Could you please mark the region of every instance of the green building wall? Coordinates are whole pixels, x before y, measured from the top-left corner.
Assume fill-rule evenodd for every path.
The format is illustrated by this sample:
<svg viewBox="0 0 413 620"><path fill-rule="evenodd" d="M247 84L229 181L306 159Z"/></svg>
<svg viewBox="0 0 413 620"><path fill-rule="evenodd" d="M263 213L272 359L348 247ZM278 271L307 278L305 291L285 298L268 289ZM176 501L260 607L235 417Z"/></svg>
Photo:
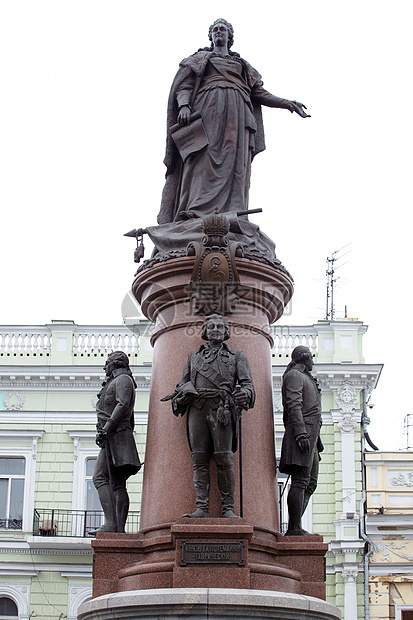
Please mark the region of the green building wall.
<svg viewBox="0 0 413 620"><path fill-rule="evenodd" d="M103 366L109 351L121 347L129 354L132 371L137 381L135 437L141 460L145 459L146 421L149 398L152 352L150 344L150 325L144 320L132 332L123 326L78 326L70 322L52 322L46 326L0 326L0 411L0 456L17 454L23 449L35 471L32 488L26 488L26 496L31 496L33 508L74 510L74 488L85 483L75 479L81 459L98 452L94 442L95 418L94 400L104 377ZM325 449L322 455L318 488L312 500L312 529L331 543L326 561L327 600L344 610L350 589L342 576L356 569L357 618L364 618L363 540L359 537L359 504L362 493L361 460L361 389L371 391L377 382L382 366L365 364L362 354L362 339L367 328L362 322L343 321L322 322L312 326L274 326L273 375L275 403L279 404L282 375L294 345L308 343L315 354L315 371L321 386L323 416L322 439ZM92 557L89 539L33 536L32 519L26 518L23 530L0 529L0 595L19 597L19 612L28 599L28 615L39 618L74 618L73 608L91 594ZM342 420L352 425L354 482L354 519L347 518L343 505L343 429ZM142 472L127 481L132 511L139 510L142 488ZM354 407L347 413L337 403L345 389L354 399ZM283 431L282 414L278 404L274 416L277 447Z"/></svg>

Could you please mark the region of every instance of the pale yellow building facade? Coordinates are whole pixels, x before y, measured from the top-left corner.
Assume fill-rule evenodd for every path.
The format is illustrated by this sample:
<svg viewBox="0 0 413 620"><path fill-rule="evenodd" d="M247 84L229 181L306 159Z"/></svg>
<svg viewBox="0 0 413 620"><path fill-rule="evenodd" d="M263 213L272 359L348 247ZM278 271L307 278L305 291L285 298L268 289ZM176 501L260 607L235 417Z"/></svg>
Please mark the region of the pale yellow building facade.
<svg viewBox="0 0 413 620"><path fill-rule="evenodd" d="M382 452L366 453L367 521L366 533L371 542L368 560L369 584L369 606L370 620L413 620L413 451L401 451L399 452Z"/></svg>

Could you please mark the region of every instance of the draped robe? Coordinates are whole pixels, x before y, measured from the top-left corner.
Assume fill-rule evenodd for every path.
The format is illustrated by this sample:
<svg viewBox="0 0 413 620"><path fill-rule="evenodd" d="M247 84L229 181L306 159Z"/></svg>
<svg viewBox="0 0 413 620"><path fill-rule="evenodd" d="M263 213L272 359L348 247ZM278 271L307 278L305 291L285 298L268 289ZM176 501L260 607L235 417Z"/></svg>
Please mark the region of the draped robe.
<svg viewBox="0 0 413 620"><path fill-rule="evenodd" d="M205 49L182 61L172 86L168 106L168 125L165 163L167 167L166 181L158 220L159 224L182 220L185 216L202 218L218 209L220 213L235 212L248 209L248 198L251 163L254 155L265 148L261 109L261 104L273 107L286 107L287 100L271 95L263 88L260 74L236 53L224 56ZM192 106L192 112L200 112L208 139L209 144L200 151L192 154L183 163L171 138L170 127L177 122L178 108L186 103Z"/></svg>

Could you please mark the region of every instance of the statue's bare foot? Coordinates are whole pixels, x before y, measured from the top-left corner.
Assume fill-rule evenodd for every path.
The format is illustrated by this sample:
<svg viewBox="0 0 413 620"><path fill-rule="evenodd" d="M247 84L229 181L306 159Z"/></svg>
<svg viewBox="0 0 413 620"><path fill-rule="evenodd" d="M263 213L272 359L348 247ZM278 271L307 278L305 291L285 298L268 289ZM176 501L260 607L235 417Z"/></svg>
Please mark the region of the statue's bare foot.
<svg viewBox="0 0 413 620"><path fill-rule="evenodd" d="M190 518L208 518L209 514L208 511L201 508L197 508L193 513L184 514L183 517Z"/></svg>

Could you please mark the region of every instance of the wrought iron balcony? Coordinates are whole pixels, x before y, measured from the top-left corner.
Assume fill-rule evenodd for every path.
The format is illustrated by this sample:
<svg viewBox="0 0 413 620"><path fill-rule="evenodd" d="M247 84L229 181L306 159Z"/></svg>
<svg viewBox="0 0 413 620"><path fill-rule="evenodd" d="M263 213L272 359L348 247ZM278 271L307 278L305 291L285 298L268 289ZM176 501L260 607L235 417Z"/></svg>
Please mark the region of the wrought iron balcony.
<svg viewBox="0 0 413 620"><path fill-rule="evenodd" d="M22 528L22 519L11 519L1 518L0 521L0 529L19 530L23 529Z"/></svg>
<svg viewBox="0 0 413 620"><path fill-rule="evenodd" d="M104 522L104 518L103 511L91 510L77 510L47 509L38 508L34 510L33 521L33 536L75 537L88 537L90 532L101 526ZM138 533L140 511L130 511L128 517L125 529L127 533Z"/></svg>

